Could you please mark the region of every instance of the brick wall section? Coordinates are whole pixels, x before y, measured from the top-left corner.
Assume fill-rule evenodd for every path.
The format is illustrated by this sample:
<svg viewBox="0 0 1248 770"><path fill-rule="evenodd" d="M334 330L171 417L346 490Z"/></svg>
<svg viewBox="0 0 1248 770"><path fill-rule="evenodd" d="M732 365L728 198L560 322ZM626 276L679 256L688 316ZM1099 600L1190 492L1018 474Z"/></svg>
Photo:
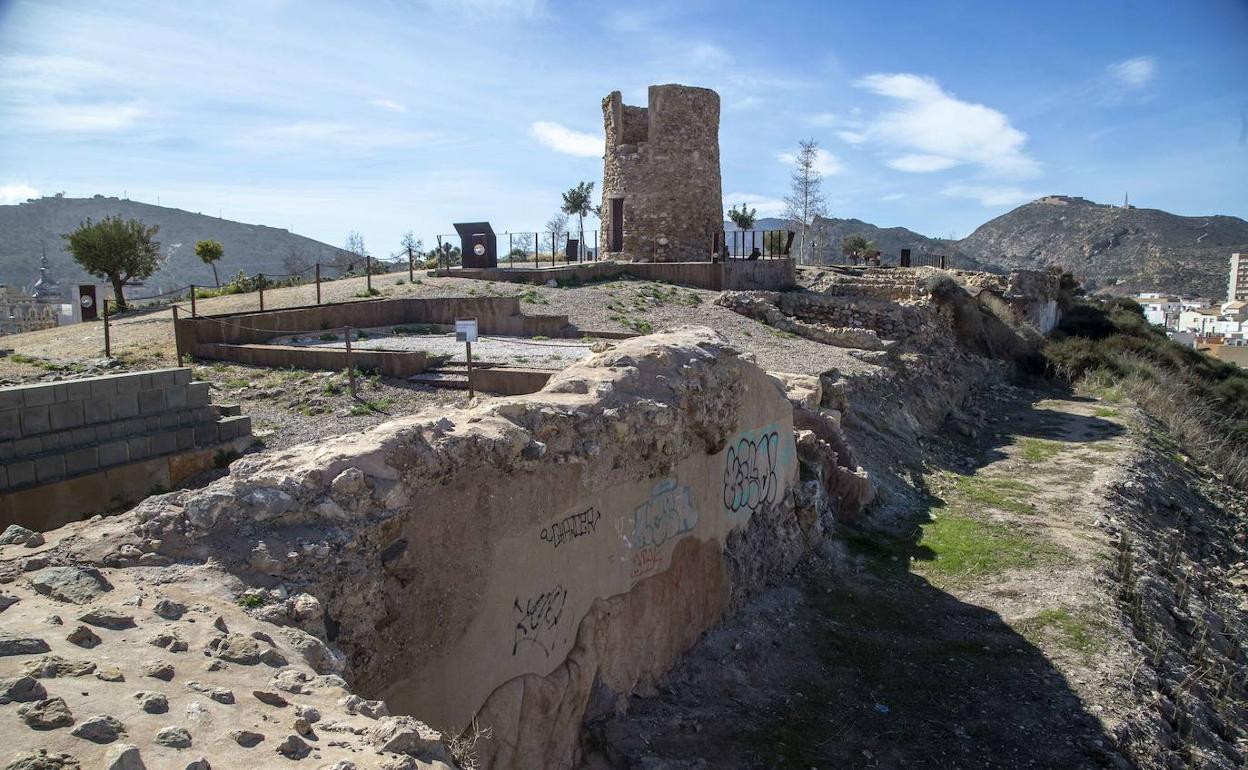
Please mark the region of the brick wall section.
<svg viewBox="0 0 1248 770"><path fill-rule="evenodd" d="M228 360L250 365L278 368L292 368L312 370L341 371L347 368L347 357L345 349L314 347L298 347L286 345L229 345L214 343L202 343L197 346L196 356L216 360ZM419 351L404 352L354 349L351 356L351 363L357 370L378 372L388 377L407 378L425 371L428 366L426 353Z"/></svg>
<svg viewBox="0 0 1248 770"><path fill-rule="evenodd" d="M250 435L250 417L223 414L221 409L210 404L208 383L192 382L190 368L174 368L14 387L0 388L0 492L38 486L177 453L213 447Z"/></svg>

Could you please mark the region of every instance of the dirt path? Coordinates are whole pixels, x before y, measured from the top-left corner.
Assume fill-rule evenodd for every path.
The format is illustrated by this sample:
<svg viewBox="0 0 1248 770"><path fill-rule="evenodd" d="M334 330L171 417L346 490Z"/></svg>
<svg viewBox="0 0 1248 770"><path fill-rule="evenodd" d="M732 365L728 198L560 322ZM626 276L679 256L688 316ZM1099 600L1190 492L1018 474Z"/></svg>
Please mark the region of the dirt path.
<svg viewBox="0 0 1248 770"><path fill-rule="evenodd" d="M947 441L929 451L926 505L915 511L912 537L890 540L853 534L829 542L782 585L770 589L696 647L672 673L659 698L632 700L627 717L600 716L586 730L592 766L689 768L702 767L1071 767L1128 766L1115 752L1109 734L1131 706L1128 683L1135 663L1119 619L1109 570L1114 560L1101 502L1132 442L1116 409L1090 401L1025 398L996 408L987 439L976 447ZM975 471L958 473L943 468L962 467L970 454Z"/></svg>

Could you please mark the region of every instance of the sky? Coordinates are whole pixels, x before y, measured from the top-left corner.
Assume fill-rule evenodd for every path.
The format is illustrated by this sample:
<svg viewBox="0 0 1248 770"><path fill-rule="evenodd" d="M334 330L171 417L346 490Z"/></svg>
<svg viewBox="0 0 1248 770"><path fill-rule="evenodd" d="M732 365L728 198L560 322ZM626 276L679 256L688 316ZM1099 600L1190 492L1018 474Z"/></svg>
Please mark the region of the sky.
<svg viewBox="0 0 1248 770"><path fill-rule="evenodd" d="M540 229L561 205L560 192L585 179L601 190L603 141L601 99L619 89L628 104L644 105L648 85L673 82L716 89L722 97L720 136L725 206L747 202L763 216L779 215L799 139L816 139L829 215L912 229L934 237L960 237L1015 206L1046 194L1074 195L1191 215L1227 214L1248 218L1248 0L988 2L941 0L901 4L872 2L559 2L555 0L366 0L357 4L266 0L211 2L0 0L0 205L64 191L67 196L112 195L291 230L338 246L356 229L377 257L395 252L408 229L427 242L457 221L490 220L496 231Z"/></svg>

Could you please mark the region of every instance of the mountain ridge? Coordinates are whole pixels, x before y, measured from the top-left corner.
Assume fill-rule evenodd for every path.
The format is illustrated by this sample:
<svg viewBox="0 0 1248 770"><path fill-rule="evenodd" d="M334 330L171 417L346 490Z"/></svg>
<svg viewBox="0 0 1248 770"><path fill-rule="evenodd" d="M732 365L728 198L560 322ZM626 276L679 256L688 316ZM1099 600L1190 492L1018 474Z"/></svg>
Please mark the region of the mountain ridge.
<svg viewBox="0 0 1248 770"><path fill-rule="evenodd" d="M165 259L160 269L143 283L146 289L162 291L191 283L212 286L213 270L195 255L195 241L212 238L224 243L224 254L216 269L223 284L241 270L253 275L260 272L272 275L293 272L292 267L331 262L347 254L344 250L280 228L245 223L127 199L97 195L90 198L69 198L57 195L33 199L18 204L0 206L0 283L18 287L31 285L38 275L40 260L45 250L52 276L63 285L94 280L68 254L61 234L70 232L88 218L97 221L111 215L140 219L146 224L161 227L156 235Z"/></svg>

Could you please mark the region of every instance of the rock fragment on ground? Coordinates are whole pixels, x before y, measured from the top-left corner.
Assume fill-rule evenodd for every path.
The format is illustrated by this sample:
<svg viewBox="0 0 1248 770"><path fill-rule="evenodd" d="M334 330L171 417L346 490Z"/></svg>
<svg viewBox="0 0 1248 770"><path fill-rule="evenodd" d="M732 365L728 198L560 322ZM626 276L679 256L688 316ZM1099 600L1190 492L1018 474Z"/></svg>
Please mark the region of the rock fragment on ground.
<svg viewBox="0 0 1248 770"><path fill-rule="evenodd" d="M95 715L83 721L70 733L74 736L100 744L110 743L118 739L121 734L125 733L125 729L122 723L114 717L107 715Z"/></svg>
<svg viewBox="0 0 1248 770"><path fill-rule="evenodd" d="M64 567L48 567L35 572L30 578L32 587L39 593L59 601L80 605L90 603L113 588L97 568L66 566Z"/></svg>
<svg viewBox="0 0 1248 770"><path fill-rule="evenodd" d="M27 726L37 730L50 730L69 726L74 723L74 719L68 707L63 699L59 697L51 698L32 702L22 706L18 709L17 714Z"/></svg>

